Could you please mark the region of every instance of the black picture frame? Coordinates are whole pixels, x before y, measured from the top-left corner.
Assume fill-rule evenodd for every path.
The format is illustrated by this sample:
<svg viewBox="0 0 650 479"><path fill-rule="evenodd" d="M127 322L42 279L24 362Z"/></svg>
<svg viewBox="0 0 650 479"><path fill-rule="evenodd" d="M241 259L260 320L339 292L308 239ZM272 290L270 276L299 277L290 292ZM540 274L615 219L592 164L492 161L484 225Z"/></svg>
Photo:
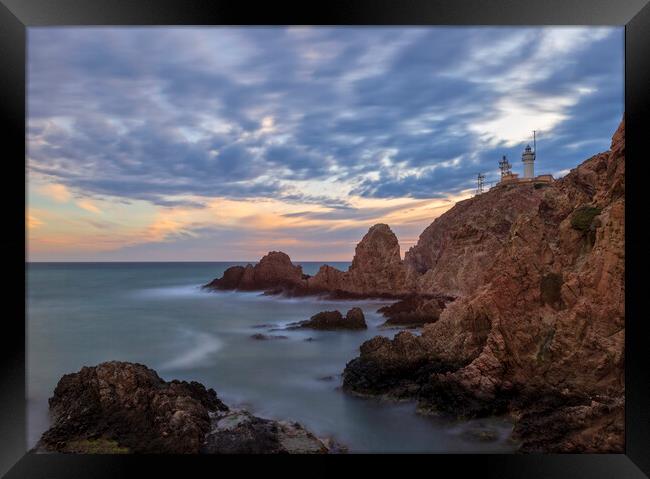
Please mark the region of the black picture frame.
<svg viewBox="0 0 650 479"><path fill-rule="evenodd" d="M643 147L648 131L643 122L650 112L650 4L645 0L332 0L325 2L281 3L222 0L0 0L0 105L4 136L3 149L4 165L10 169L5 175L5 220L2 249L5 254L5 298L11 307L6 309L0 339L1 374L0 385L0 473L9 478L28 477L119 477L146 474L174 473L188 475L198 466L215 474L224 472L224 460L240 474L259 465L287 468L275 458L242 459L238 457L111 456L39 455L26 452L25 413L25 283L19 280L25 272L25 184L17 180L25 171L25 132L26 28L33 26L114 25L375 25L625 25L626 194L632 199L626 202L626 435L625 454L583 455L419 455L416 465L435 475L451 470L455 476L554 478L640 478L650 474L650 379L646 365L647 320L642 313L642 304L646 254L639 239L643 233L645 215L642 195L645 163L650 160ZM397 456L373 456L371 463L382 470L391 463L398 470L415 468L414 459ZM319 467L342 467L361 456L332 456L326 458L300 459L318 461ZM311 474L313 465L297 469Z"/></svg>

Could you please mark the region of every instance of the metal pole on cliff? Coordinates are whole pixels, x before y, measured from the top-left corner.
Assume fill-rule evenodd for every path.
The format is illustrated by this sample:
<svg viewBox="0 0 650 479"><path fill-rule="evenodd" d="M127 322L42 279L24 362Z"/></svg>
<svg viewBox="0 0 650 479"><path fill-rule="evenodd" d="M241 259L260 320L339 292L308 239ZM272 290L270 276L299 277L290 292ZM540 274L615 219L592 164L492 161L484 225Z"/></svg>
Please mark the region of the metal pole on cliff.
<svg viewBox="0 0 650 479"><path fill-rule="evenodd" d="M534 138L534 146L533 151L534 149L535 156L536 158L536 130L533 130Z"/></svg>

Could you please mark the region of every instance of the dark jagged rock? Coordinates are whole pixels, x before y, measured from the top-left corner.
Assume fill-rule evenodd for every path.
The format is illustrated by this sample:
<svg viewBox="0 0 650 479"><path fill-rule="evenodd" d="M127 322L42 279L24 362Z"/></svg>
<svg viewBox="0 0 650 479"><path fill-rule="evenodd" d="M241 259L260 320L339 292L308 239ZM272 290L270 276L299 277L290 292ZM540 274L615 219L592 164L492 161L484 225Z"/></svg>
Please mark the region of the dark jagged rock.
<svg viewBox="0 0 650 479"><path fill-rule="evenodd" d="M364 314L361 308L355 306L346 313L345 321L348 328L355 329L366 329L367 327Z"/></svg>
<svg viewBox="0 0 650 479"><path fill-rule="evenodd" d="M390 305L380 308L378 312L383 314L387 319L384 324L388 326L419 326L437 321L446 305L446 303L454 299L450 297L431 298L426 296L412 295L404 299Z"/></svg>
<svg viewBox="0 0 650 479"><path fill-rule="evenodd" d="M528 404L515 426L513 434L514 439L521 442L520 451L536 453L619 453L621 449L620 441L624 434L625 407L623 397L568 398L558 394L544 398L537 397Z"/></svg>
<svg viewBox="0 0 650 479"><path fill-rule="evenodd" d="M338 311L323 311L312 316L309 320L302 321L291 326L295 328L301 328L321 330L339 330L343 329L354 330L367 329L367 327L363 313L360 308L353 308L347 312L345 317Z"/></svg>
<svg viewBox="0 0 650 479"><path fill-rule="evenodd" d="M391 340L382 336L377 336L363 343L360 348L360 356L348 362L343 373L343 389L360 395L388 395L396 398L409 397L418 398L423 387L427 385L432 375L450 370L457 369L458 364L447 364L432 357L416 336L408 332L404 331L399 333Z"/></svg>
<svg viewBox="0 0 650 479"><path fill-rule="evenodd" d="M141 364L112 361L92 367L83 367L79 372L62 376L49 402L53 424L43 435L35 448L36 452L101 453L155 453L178 454L213 453L292 453L329 452L325 444L298 424L258 418L245 411L232 410L220 401L213 389L207 389L199 383L174 380L168 382L161 379L156 372Z"/></svg>
<svg viewBox="0 0 650 479"><path fill-rule="evenodd" d="M165 382L152 370L143 365L112 361L93 367L84 367L78 373L68 374L62 377L49 401L53 424L51 428L43 434L38 447L49 450L65 452L71 443L82 441L107 440L116 441L120 446L137 453L197 453L210 426L209 413L229 409L218 399L214 390L204 388L200 383L180 381Z"/></svg>

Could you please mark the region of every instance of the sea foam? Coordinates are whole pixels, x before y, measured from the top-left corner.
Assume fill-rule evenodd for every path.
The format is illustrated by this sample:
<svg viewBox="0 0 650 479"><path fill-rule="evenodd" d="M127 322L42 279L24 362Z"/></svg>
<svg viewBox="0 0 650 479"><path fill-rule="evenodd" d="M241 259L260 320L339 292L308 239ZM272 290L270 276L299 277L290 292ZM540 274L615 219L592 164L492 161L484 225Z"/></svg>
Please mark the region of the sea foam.
<svg viewBox="0 0 650 479"><path fill-rule="evenodd" d="M175 370L190 369L197 366L205 365L209 357L220 349L223 345L222 341L214 335L205 332L185 331L185 334L191 337L191 344L190 348L171 360L164 363L158 368L161 370Z"/></svg>

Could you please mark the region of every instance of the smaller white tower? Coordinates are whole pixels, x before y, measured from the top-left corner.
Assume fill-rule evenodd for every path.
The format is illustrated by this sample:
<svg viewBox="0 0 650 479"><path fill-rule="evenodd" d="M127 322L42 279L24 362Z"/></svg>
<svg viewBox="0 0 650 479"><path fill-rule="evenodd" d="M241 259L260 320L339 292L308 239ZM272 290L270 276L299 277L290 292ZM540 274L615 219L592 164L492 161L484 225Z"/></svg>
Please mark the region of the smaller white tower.
<svg viewBox="0 0 650 479"><path fill-rule="evenodd" d="M522 155L522 161L524 164L524 178L534 178L534 170L535 152L532 151L530 145L527 145Z"/></svg>

